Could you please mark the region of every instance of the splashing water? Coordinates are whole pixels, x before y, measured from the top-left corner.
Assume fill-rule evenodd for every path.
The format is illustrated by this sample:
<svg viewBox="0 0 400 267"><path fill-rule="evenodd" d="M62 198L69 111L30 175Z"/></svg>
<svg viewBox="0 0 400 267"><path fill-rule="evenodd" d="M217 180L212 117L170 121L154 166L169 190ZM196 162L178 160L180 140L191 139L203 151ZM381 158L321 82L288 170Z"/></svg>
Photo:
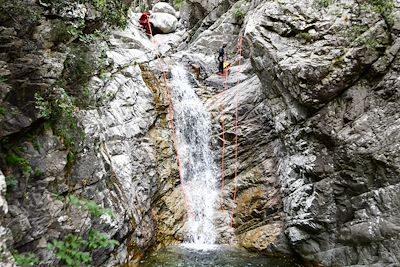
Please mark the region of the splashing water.
<svg viewBox="0 0 400 267"><path fill-rule="evenodd" d="M218 198L217 181L217 171L210 148L211 132L211 121L210 116L206 109L189 82L187 73L182 66L174 66L172 70L172 94L174 109L174 118L176 130L177 145L179 150L183 177L189 210L188 222L190 238L188 241L198 244L214 244L216 237L216 233L213 221Z"/></svg>

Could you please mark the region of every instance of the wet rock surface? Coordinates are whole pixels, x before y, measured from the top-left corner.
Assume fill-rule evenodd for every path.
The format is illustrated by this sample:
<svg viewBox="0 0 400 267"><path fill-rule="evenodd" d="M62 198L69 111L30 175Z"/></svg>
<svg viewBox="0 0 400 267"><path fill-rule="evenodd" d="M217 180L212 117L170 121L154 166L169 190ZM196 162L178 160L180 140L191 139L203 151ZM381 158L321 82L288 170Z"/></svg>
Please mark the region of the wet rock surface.
<svg viewBox="0 0 400 267"><path fill-rule="evenodd" d="M251 1L243 26L245 42L244 56L251 59L251 67L243 73L256 73L260 84L256 86L244 78L238 86L238 123L239 143L238 150L237 201L233 203L235 152L235 84L228 81L236 75L237 58L229 55L234 66L227 80L222 77L212 77L212 50L218 49L222 42L219 31L232 33L241 31L228 21L233 17L224 15L196 37L188 46L207 56L185 56L187 61L200 67L205 84L215 89L199 89L199 93L210 102L210 109L215 118L216 143L222 147L221 132L225 131L226 184L224 193L230 206L234 208L235 227L239 244L265 252L295 253L307 260L318 262L327 266L398 266L398 197L392 194L398 186L398 112L398 32L396 26L398 7L393 8L393 28L384 17L357 3L340 1L326 7L318 5L317 1ZM238 41L237 34L222 36L230 41L230 51ZM229 89L223 90L226 83Z"/></svg>
<svg viewBox="0 0 400 267"><path fill-rule="evenodd" d="M319 5L320 1L204 1L190 0L183 6L176 33L156 36L155 41L149 39L137 23L140 14L130 13L127 28L113 30L106 42L99 41L89 52L106 61L104 70L92 73L87 89L90 105L76 108L73 113L80 131L76 137L77 149L69 146L67 136L60 136L58 129L43 127L46 119L40 111L35 93L52 90L61 95L59 79L63 75L76 39L57 41L50 32L57 20L91 20L95 14L86 6L67 5L60 9L50 5L46 10L49 20L40 20L25 27L6 24L0 27L2 50L0 57L0 136L2 140L0 183L0 246L3 264L13 265L10 250L35 252L45 266L61 264L47 248L47 243L71 233L86 233L93 227L122 243L113 250L96 251L93 264L97 266L110 266L138 261L144 252L182 242L187 232L185 207L169 122L167 84L164 83L162 69L168 74L168 65L179 63L191 71L190 80L210 112L213 122L213 151L219 164L224 156L222 199L216 218L219 243L232 243L267 254L294 254L306 260L328 266L399 266L399 205L400 119L399 114L400 70L399 47L399 5L395 3L392 20L356 1L336 1L330 5ZM114 216L91 217L88 212L68 204L65 197L70 193L94 201L103 208L110 208ZM215 53L224 41L228 42L227 53L232 66L228 77L216 75ZM242 56L237 48L241 34L243 38ZM183 29L181 22L190 28L189 32ZM158 54L164 56L160 63L156 59Z"/></svg>

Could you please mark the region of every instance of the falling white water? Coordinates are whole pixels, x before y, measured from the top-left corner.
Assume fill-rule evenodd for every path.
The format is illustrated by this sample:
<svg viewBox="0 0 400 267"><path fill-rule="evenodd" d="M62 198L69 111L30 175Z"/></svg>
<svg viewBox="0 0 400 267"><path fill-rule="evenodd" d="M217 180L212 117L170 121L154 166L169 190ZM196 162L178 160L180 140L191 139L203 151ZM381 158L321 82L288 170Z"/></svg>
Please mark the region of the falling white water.
<svg viewBox="0 0 400 267"><path fill-rule="evenodd" d="M199 244L214 244L216 237L215 228L213 220L218 198L217 181L217 169L213 160L212 153L210 149L211 131L211 122L210 115L197 95L189 82L187 73L182 66L174 66L172 70L172 93L174 112L174 117L178 149L181 162L185 191L187 195L187 205L190 210L188 220L190 239L187 241Z"/></svg>

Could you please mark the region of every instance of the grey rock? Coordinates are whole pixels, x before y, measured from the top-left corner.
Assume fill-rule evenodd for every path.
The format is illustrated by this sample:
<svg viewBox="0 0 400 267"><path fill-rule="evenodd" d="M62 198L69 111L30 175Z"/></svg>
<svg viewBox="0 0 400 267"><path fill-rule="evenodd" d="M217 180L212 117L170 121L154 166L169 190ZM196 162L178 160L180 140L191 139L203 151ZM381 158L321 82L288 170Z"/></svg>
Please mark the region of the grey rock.
<svg viewBox="0 0 400 267"><path fill-rule="evenodd" d="M162 2L157 2L152 8L152 12L159 13L167 13L171 15L176 16L176 11L170 4Z"/></svg>
<svg viewBox="0 0 400 267"><path fill-rule="evenodd" d="M223 144L225 165L221 208L215 218L219 243L235 243L266 254L296 254L304 259L328 266L399 266L399 238L399 112L400 72L398 10L396 5L394 24L390 33L382 17L358 6L357 1L337 1L324 9L309 1L210 1L188 0L182 11L182 19L191 30L148 38L137 22L140 14L130 13L127 27L122 30L113 30L107 48L107 72L90 79L89 90L92 106L74 111L85 136L78 137L77 157L71 160L70 149L51 131L40 132L35 140L25 140L20 143L22 155L36 172L22 175L17 168L2 168L5 174L18 176L18 184L7 204L4 200L4 179L0 172L0 246L7 254L3 261L12 266L11 255L6 251L13 247L23 251L31 251L39 255L43 266L55 266L59 261L46 249L47 243L71 233L85 233L93 227L120 241L121 245L113 251L95 251L93 265L110 266L139 261L141 255L148 250L182 242L187 233L184 207L171 131L168 127L168 100L161 68L168 72L167 66L178 62L194 72L191 81L197 92L206 103L213 120L213 154L220 163ZM50 87L61 75L66 53L54 52L48 35L51 23L41 22L35 33L33 42L20 38L14 28L0 28L0 35L5 53L0 55L0 73L10 79L0 85L0 103L10 111L0 118L1 137L28 130L38 118L34 105L34 93ZM70 206L56 197L71 191L113 211L114 217L91 218L85 210ZM215 53L224 40L228 42L228 58L232 64L231 73L226 80L216 74ZM83 8L51 9L51 14L68 19L97 17L94 11ZM345 36L360 23L368 25L354 40ZM234 52L240 33L244 36L244 52L241 57ZM25 51L12 61L6 55L14 50ZM247 15L240 19L233 15L238 7ZM160 62L156 59L158 53L164 56ZM172 28L178 27L174 15ZM175 48L180 52L169 57ZM6 204L11 212L6 214Z"/></svg>
<svg viewBox="0 0 400 267"><path fill-rule="evenodd" d="M176 17L175 16L168 13L167 13L153 12L155 13L151 13L150 20L154 27L155 28L163 33L169 33L174 32L177 28L178 21Z"/></svg>
<svg viewBox="0 0 400 267"><path fill-rule="evenodd" d="M5 198L6 188L6 181L3 173L0 170L0 213L2 214L4 214L8 213L8 207L7 202Z"/></svg>
<svg viewBox="0 0 400 267"><path fill-rule="evenodd" d="M3 173L0 170L0 253L1 251L0 264L3 266L8 267L12 267L16 266L14 263L14 259L10 253L10 249L13 242L13 237L10 230L4 222L4 217L8 212L8 205L5 197L6 189L6 181Z"/></svg>
<svg viewBox="0 0 400 267"><path fill-rule="evenodd" d="M288 1L262 3L246 21L245 36L253 66L263 85L267 104L270 108L276 131L285 148L279 156L279 170L276 174L280 182L286 226L285 232L290 245L305 259L319 262L327 266L375 265L379 266L398 265L398 225L396 217L397 197L392 197L392 191L400 181L392 174L398 172L397 155L398 146L386 147L387 142L398 143L398 135L393 133L398 124L396 112L398 105L393 103L398 98L397 89L398 85L392 74L398 70L398 55L397 42L388 43L388 33L383 22L373 15L363 22L370 26L360 38L370 38L375 35L379 44L384 48L385 53L379 53L376 48L365 43L355 43L342 38L340 33L331 31L337 27L350 27L347 18L354 16L353 11L341 3L319 10L304 1L298 4L295 10ZM305 32L311 37L310 41L302 40L295 32ZM338 10L347 16L335 17L334 13ZM381 200L379 191L388 197ZM369 195L374 195L377 199L371 199Z"/></svg>

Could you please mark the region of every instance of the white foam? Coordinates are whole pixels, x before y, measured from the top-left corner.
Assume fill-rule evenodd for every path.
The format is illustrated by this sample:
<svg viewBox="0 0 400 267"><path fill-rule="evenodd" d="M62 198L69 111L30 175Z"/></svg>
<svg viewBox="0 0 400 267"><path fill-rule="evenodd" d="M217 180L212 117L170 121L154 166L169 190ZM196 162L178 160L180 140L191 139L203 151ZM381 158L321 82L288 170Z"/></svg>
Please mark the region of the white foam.
<svg viewBox="0 0 400 267"><path fill-rule="evenodd" d="M187 205L190 209L188 218L189 234L188 243L195 243L198 247L201 244L211 244L215 243L216 237L216 232L214 224L214 216L216 209L218 198L218 193L217 168L215 165L210 147L211 133L211 120L210 115L199 98L196 94L188 79L187 73L183 67L179 66L175 66L172 70L172 94L174 110L174 119L178 146L187 196L188 201Z"/></svg>

